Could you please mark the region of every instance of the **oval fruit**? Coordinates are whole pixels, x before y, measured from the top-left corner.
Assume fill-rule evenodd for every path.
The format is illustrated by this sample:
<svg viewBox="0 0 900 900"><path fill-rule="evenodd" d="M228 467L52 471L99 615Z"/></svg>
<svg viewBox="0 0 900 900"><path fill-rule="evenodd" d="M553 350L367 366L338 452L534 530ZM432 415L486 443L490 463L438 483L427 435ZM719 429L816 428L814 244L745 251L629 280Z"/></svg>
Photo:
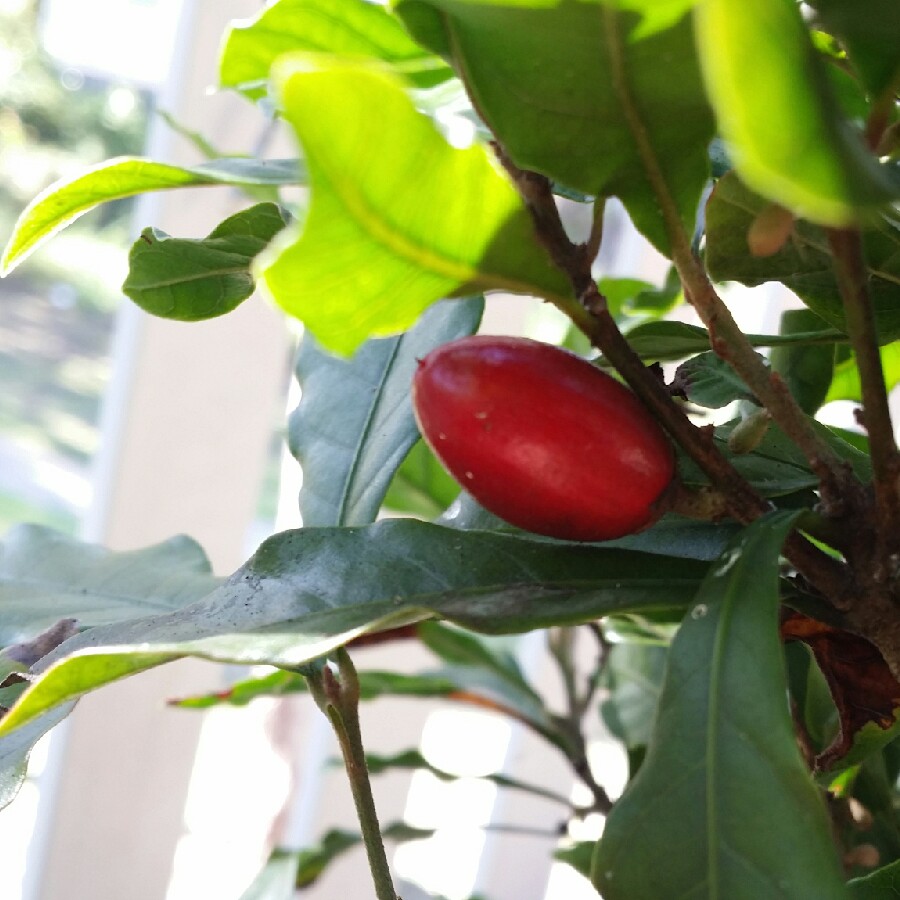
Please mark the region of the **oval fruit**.
<svg viewBox="0 0 900 900"><path fill-rule="evenodd" d="M421 361L413 381L413 406L423 437L450 473L488 510L512 524L538 534L578 541L607 540L642 530L655 522L663 510L655 505L674 476L674 451L662 430L628 389L578 356L553 346L522 338L477 335L440 345Z"/></svg>

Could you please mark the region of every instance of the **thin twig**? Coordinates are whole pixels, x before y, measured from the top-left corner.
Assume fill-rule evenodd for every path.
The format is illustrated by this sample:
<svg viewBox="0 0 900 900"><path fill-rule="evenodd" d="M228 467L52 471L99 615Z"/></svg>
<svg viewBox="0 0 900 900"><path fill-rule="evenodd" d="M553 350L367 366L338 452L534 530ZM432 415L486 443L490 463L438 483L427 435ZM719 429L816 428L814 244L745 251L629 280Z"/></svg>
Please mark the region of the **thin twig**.
<svg viewBox="0 0 900 900"><path fill-rule="evenodd" d="M591 261L582 245L573 244L563 228L548 179L535 173L519 169L500 146L495 144L495 152L519 190L533 219L536 236L557 266L568 275L576 295L589 315L578 319L576 324L611 363L660 424L698 465L716 488L728 498L728 513L742 524L749 524L772 508L721 453L715 445L711 429L695 425L674 401L662 381L644 365L616 324L591 274ZM848 573L842 563L829 557L800 535L795 533L788 538L784 553L810 583L838 608L845 608L848 601Z"/></svg>
<svg viewBox="0 0 900 900"><path fill-rule="evenodd" d="M772 372L750 343L713 287L705 270L695 255L687 232L626 77L625 45L614 10L604 8L608 52L610 56L612 77L626 123L632 136L646 176L657 201L670 245L672 259L681 280L687 299L695 309L709 332L712 349L731 366L761 403L771 412L774 420L804 455L820 481L824 499L837 507L856 481L851 471L816 432L780 377Z"/></svg>
<svg viewBox="0 0 900 900"><path fill-rule="evenodd" d="M574 772L591 792L594 802L591 810L607 816L614 804L605 789L596 780L590 767L587 754L587 744L583 728L583 721L586 710L577 690L573 655L573 648L576 630L568 627L552 629L548 637L550 652L561 674L566 702L566 714L552 717L565 743L564 752ZM579 815L585 814L586 810L578 810Z"/></svg>

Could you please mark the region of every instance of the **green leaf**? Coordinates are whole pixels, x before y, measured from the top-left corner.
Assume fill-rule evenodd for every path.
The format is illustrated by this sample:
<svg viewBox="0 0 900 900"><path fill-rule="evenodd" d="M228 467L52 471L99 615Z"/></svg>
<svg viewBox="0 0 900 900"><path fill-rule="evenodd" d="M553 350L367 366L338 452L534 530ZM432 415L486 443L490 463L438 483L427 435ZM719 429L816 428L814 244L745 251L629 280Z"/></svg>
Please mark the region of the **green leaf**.
<svg viewBox="0 0 900 900"><path fill-rule="evenodd" d="M755 0L752 4L731 0L706 0L697 7L697 41L708 91L735 167L745 181L763 196L812 221L831 226L845 226L857 223L864 215L897 195L899 186L865 147L861 135L853 132L841 114L796 2L789 0Z"/></svg>
<svg viewBox="0 0 900 900"><path fill-rule="evenodd" d="M849 900L892 900L892 898L900 898L900 859L894 861L878 869L867 876L852 879L847 883Z"/></svg>
<svg viewBox="0 0 900 900"><path fill-rule="evenodd" d="M318 844L312 847L304 849L297 854L297 867L295 888L304 888L314 883L331 863L348 850L362 842L361 834L341 829L331 829L323 835Z"/></svg>
<svg viewBox="0 0 900 900"><path fill-rule="evenodd" d="M513 633L556 624L579 623L616 611L679 608L694 593L707 567L701 563L590 545L555 544L499 534L465 532L410 520L386 520L364 528L308 528L278 534L262 544L254 556L221 586L191 606L170 613L93 629L64 643L39 666L41 674L0 725L0 739L57 704L129 674L187 654L225 662L295 667L318 657L361 634L439 616L474 630L492 633Z"/></svg>
<svg viewBox="0 0 900 900"><path fill-rule="evenodd" d="M98 546L81 542L40 526L20 525L11 530L0 545L0 647L31 638L47 630L61 619L74 618L80 628L110 624L177 610L197 600L213 590L219 580L212 576L208 562L201 548L189 538L182 536L139 550L115 553Z"/></svg>
<svg viewBox="0 0 900 900"><path fill-rule="evenodd" d="M569 846L560 848L554 851L553 858L569 865L586 878L590 878L591 863L596 844L592 841L582 841Z"/></svg>
<svg viewBox="0 0 900 900"><path fill-rule="evenodd" d="M783 496L817 486L818 478L811 470L805 457L775 424L770 425L759 445L752 453L735 454L728 448L728 438L740 420L735 420L717 428L715 434L715 444L742 475L763 495L769 497ZM834 451L840 458L848 462L859 479L865 483L871 482L872 473L870 457L848 443L826 426L811 419L811 425L817 433ZM708 483L705 477L691 460L684 456L678 456L678 467L682 480L689 485L698 486Z"/></svg>
<svg viewBox="0 0 900 900"><path fill-rule="evenodd" d="M478 327L484 306L480 297L434 305L410 331L396 337L367 341L351 359L339 359L321 350L309 334L303 336L295 370L303 395L289 422L289 445L305 473L299 506L306 526L367 524L375 519L395 471L419 436L412 411L410 388L419 359L441 343L473 333Z"/></svg>
<svg viewBox="0 0 900 900"><path fill-rule="evenodd" d="M861 383L855 357L851 357L836 366L831 384L824 401L826 403L839 400L848 400L861 402ZM881 359L887 390L892 391L900 382L900 343L894 342L881 347L880 351Z"/></svg>
<svg viewBox="0 0 900 900"><path fill-rule="evenodd" d="M406 329L437 299L496 289L555 298L562 304L572 304L570 285L536 242L529 215L515 190L482 146L452 149L428 118L417 112L398 79L379 67L335 58L297 55L280 60L272 71L283 114L298 134L309 167L312 191L309 212L302 230L294 229L261 260L260 279L277 303L307 326L327 349L347 355L368 337Z"/></svg>
<svg viewBox="0 0 900 900"><path fill-rule="evenodd" d="M400 0L395 7L415 37L435 52L450 56L483 118L515 162L590 195L619 196L638 228L665 253L670 239L660 213L658 193L664 190L674 203L683 229L692 234L699 200L708 173L707 146L714 133L713 121L699 75L690 16L663 30L635 29L639 15L599 2L532 3L530 8L505 2L469 2L465 0ZM649 2L620 4L651 10Z"/></svg>
<svg viewBox="0 0 900 900"><path fill-rule="evenodd" d="M41 737L66 717L74 704L64 704L34 719L24 726L0 741L0 809L4 808L14 800L25 780L29 755L33 747Z"/></svg>
<svg viewBox="0 0 900 900"><path fill-rule="evenodd" d="M640 14L642 18L640 24L635 27L633 38L636 39L670 27L677 23L695 4L698 0L601 0L606 4L618 9L634 11Z"/></svg>
<svg viewBox="0 0 900 900"><path fill-rule="evenodd" d="M750 526L711 570L672 645L654 733L643 765L609 816L593 864L593 881L607 900L657 900L662 896L754 900L795 900L799 897L843 898L847 896L825 806L800 756L788 708L784 664L778 628L778 562L781 545L797 517L774 512Z"/></svg>
<svg viewBox="0 0 900 900"><path fill-rule="evenodd" d="M451 666L440 674L454 682L457 689L463 692L484 695L501 706L502 711L524 722L557 746L564 746L564 740L543 699L525 679L514 653L516 645L507 638L482 637L439 622L422 622L419 627L419 637L422 643Z"/></svg>
<svg viewBox="0 0 900 900"><path fill-rule="evenodd" d="M602 684L609 692L608 698L601 704L600 711L605 723L613 735L620 739L628 750L649 744L667 660L668 648L657 644L628 642L614 645L610 653L607 665L604 670Z"/></svg>
<svg viewBox="0 0 900 900"><path fill-rule="evenodd" d="M677 360L708 351L710 347L709 334L704 328L675 321L654 321L638 325L627 333L629 342L642 359L661 361ZM777 335L746 334L747 339L756 347L788 345L806 345L830 344L844 339L842 334L832 329L801 334Z"/></svg>
<svg viewBox="0 0 900 900"><path fill-rule="evenodd" d="M731 537L736 526L721 522L716 523L693 520L671 513L664 516L652 527L642 532L605 543L605 547L617 547L683 558L712 561L722 553Z"/></svg>
<svg viewBox="0 0 900 900"><path fill-rule="evenodd" d="M842 299L833 271L830 249L823 229L806 221L797 221L791 236L778 252L766 257L755 257L749 254L746 235L754 220L766 205L766 201L743 184L734 173L729 173L718 182L707 207L706 263L712 277L720 281L734 280L751 287L770 281L779 281L796 293L809 307L828 323L843 330L845 325ZM869 273L868 288L875 314L881 343L886 343L900 336L900 224L892 218L883 217L871 223L862 233Z"/></svg>
<svg viewBox="0 0 900 900"><path fill-rule="evenodd" d="M879 98L886 92L897 88L900 73L900 20L894 0L867 0L861 3L857 0L809 0L809 5L817 12L822 24L839 37L845 45L851 63L858 72L870 94L875 98Z"/></svg>
<svg viewBox="0 0 900 900"><path fill-rule="evenodd" d="M437 518L453 503L460 491L459 485L446 471L426 444L421 440L416 442L395 473L384 499L384 506L393 512L411 515L428 520Z"/></svg>
<svg viewBox="0 0 900 900"><path fill-rule="evenodd" d="M812 346L784 345L773 349L770 358L771 368L781 376L792 395L805 412L812 415L821 407L829 390L834 372L834 348L826 345ZM811 331L823 326L824 322L814 313L807 309L795 309L782 312L780 332L786 334Z"/></svg>
<svg viewBox="0 0 900 900"><path fill-rule="evenodd" d="M690 401L702 407L716 409L724 407L736 400L752 400L753 396L731 366L711 350L690 359L678 367L675 374L673 385L684 392Z"/></svg>
<svg viewBox="0 0 900 900"><path fill-rule="evenodd" d="M129 252L129 274L122 287L123 292L146 312L165 318L187 321L203 320L230 312L254 292L255 282L250 272L251 262L289 221L275 203L261 203L225 219L204 239L176 239L155 228L146 228Z"/></svg>
<svg viewBox="0 0 900 900"><path fill-rule="evenodd" d="M870 826L864 830L852 819L843 825L842 835L848 850L866 844L874 846L883 862L900 859L900 824L895 806L896 774L886 760L886 754L877 752L870 755L859 767L852 781L851 789L852 795L870 815ZM851 869L849 874L862 877L872 874L871 867L856 865ZM851 886L851 898L855 896Z"/></svg>
<svg viewBox="0 0 900 900"><path fill-rule="evenodd" d="M460 777L437 767L427 761L419 751L411 749L390 755L366 754L366 760L370 775L378 775L396 769L422 769L428 771L440 780L451 781ZM499 787L517 790L567 805L570 803L567 798L549 791L541 786L532 784L497 773L477 776L482 780L487 781Z"/></svg>
<svg viewBox="0 0 900 900"><path fill-rule="evenodd" d="M0 260L0 274L7 274L42 243L86 212L102 203L157 190L208 185L254 186L304 183L305 177L297 160L280 160L264 161L240 158L225 158L190 167L180 167L137 158L123 157L105 162L78 176L56 182L35 198L21 215Z"/></svg>
<svg viewBox="0 0 900 900"><path fill-rule="evenodd" d="M300 854L286 850L274 849L264 867L254 879L252 883L241 895L240 900L294 900L300 865Z"/></svg>
<svg viewBox="0 0 900 900"><path fill-rule="evenodd" d="M265 84L274 61L283 54L296 51L309 51L382 60L419 87L427 87L451 78L452 72L443 61L427 53L411 39L398 20L381 6L360 0L276 0L251 19L235 22L226 32L219 65L220 86L236 88L254 99L266 96Z"/></svg>
<svg viewBox="0 0 900 900"><path fill-rule="evenodd" d="M38 658L35 668L39 668L46 654L76 628L72 620L81 628L125 622L157 613L168 613L188 605L211 591L217 582L201 549L186 537L175 538L153 547L117 554L34 525L20 525L9 532L0 546L0 646L7 645L4 660L15 650L14 657L22 659L24 650ZM22 783L30 749L39 738L67 715L73 704L64 703L36 717L0 741L0 808L11 802ZM3 699L18 702L26 685L15 685Z"/></svg>

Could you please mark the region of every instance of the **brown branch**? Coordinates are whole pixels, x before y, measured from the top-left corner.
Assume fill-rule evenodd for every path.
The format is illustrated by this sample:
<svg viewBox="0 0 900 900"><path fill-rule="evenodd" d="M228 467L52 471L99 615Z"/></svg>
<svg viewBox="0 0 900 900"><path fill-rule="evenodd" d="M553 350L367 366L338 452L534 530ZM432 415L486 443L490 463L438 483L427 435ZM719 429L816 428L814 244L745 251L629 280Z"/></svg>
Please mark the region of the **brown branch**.
<svg viewBox="0 0 900 900"><path fill-rule="evenodd" d="M496 143L495 152L519 190L533 219L536 236L557 266L568 275L576 295L590 316L579 318L576 324L611 363L660 424L697 464L711 481L712 485L726 496L730 515L743 524L749 524L772 508L720 452L714 443L711 429L698 427L673 400L665 386L642 362L616 324L591 275L591 258L585 245L574 244L566 235L547 177L519 169ZM807 580L837 607L846 608L848 593L848 575L844 566L821 551L799 534L793 533L785 546L785 554Z"/></svg>
<svg viewBox="0 0 900 900"><path fill-rule="evenodd" d="M764 406L768 408L779 427L799 448L820 480L824 500L840 511L842 500L857 483L851 471L819 436L780 378L771 372L737 325L727 307L718 295L693 250L651 139L632 93L626 74L624 39L612 9L605 9L606 32L615 89L621 101L621 111L633 139L650 187L656 198L671 247L672 259L683 285L686 297L698 313L709 332L713 350L730 365Z"/></svg>
<svg viewBox="0 0 900 900"><path fill-rule="evenodd" d="M868 434L873 471L878 562L876 580L885 581L892 576L894 567L889 558L900 551L900 454L895 440L878 341L877 328L867 286L868 277L860 232L856 229L829 229L827 233L837 282L843 299L848 334L855 354L862 392L862 422Z"/></svg>
<svg viewBox="0 0 900 900"><path fill-rule="evenodd" d="M820 482L822 498L829 512L835 515L844 514L848 499L856 506L861 505L861 487L848 464L841 460L815 430L810 420L794 399L783 379L769 368L747 339L713 286L700 262L693 253L685 235L681 231L672 246L673 260L682 282L686 297L697 312L709 332L712 349L731 366L785 434L792 440L807 460Z"/></svg>

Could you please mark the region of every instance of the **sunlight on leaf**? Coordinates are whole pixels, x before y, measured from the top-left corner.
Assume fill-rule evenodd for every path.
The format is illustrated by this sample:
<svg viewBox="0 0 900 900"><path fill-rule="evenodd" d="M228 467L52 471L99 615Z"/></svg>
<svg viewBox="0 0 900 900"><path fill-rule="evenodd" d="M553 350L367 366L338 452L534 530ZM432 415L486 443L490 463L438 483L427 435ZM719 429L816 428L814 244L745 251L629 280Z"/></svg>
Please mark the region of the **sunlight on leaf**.
<svg viewBox="0 0 900 900"><path fill-rule="evenodd" d="M255 99L266 95L266 83L272 63L282 54L299 51L326 52L347 56L382 60L419 87L427 87L445 80L453 74L445 62L427 53L411 39L398 20L378 4L353 0L276 0L251 19L233 23L226 33L220 60L219 78L221 86L237 88Z"/></svg>
<svg viewBox="0 0 900 900"><path fill-rule="evenodd" d="M713 119L700 78L690 17L662 30L635 27L641 21L634 9L662 14L662 4L641 0L623 0L615 3L585 2L515 5L496 0L401 0L396 9L414 35L435 52L450 55L482 117L518 166L537 171L589 195L618 195L639 229L663 252L668 250L670 224L663 223L657 193L663 189L674 202L683 229L692 234L701 191L708 176L707 146L714 133ZM665 4L667 21L674 22L687 5L671 0ZM651 147L640 147L639 138L648 141Z"/></svg>
<svg viewBox="0 0 900 900"><path fill-rule="evenodd" d="M407 329L429 305L444 297L496 289L558 298L569 304L570 285L535 241L530 218L515 190L482 146L454 150L425 116L417 112L398 79L374 65L327 57L299 55L280 60L272 73L284 114L302 143L313 189L309 212L302 231L295 228L262 257L258 275L278 305L302 321L327 349L347 355L367 338Z"/></svg>
<svg viewBox="0 0 900 900"><path fill-rule="evenodd" d="M899 195L900 189L864 146L861 135L853 133L841 115L803 21L799 5L793 0L704 0L697 6L697 37L707 88L736 169L752 188L800 216L831 227L856 224L865 213Z"/></svg>
<svg viewBox="0 0 900 900"><path fill-rule="evenodd" d="M0 274L7 274L47 239L88 211L102 203L156 190L209 185L259 186L303 183L304 177L302 169L296 160L259 161L254 159L232 158L217 160L191 167L181 167L137 158L123 157L107 161L75 177L58 181L36 197L21 215L0 260Z"/></svg>

